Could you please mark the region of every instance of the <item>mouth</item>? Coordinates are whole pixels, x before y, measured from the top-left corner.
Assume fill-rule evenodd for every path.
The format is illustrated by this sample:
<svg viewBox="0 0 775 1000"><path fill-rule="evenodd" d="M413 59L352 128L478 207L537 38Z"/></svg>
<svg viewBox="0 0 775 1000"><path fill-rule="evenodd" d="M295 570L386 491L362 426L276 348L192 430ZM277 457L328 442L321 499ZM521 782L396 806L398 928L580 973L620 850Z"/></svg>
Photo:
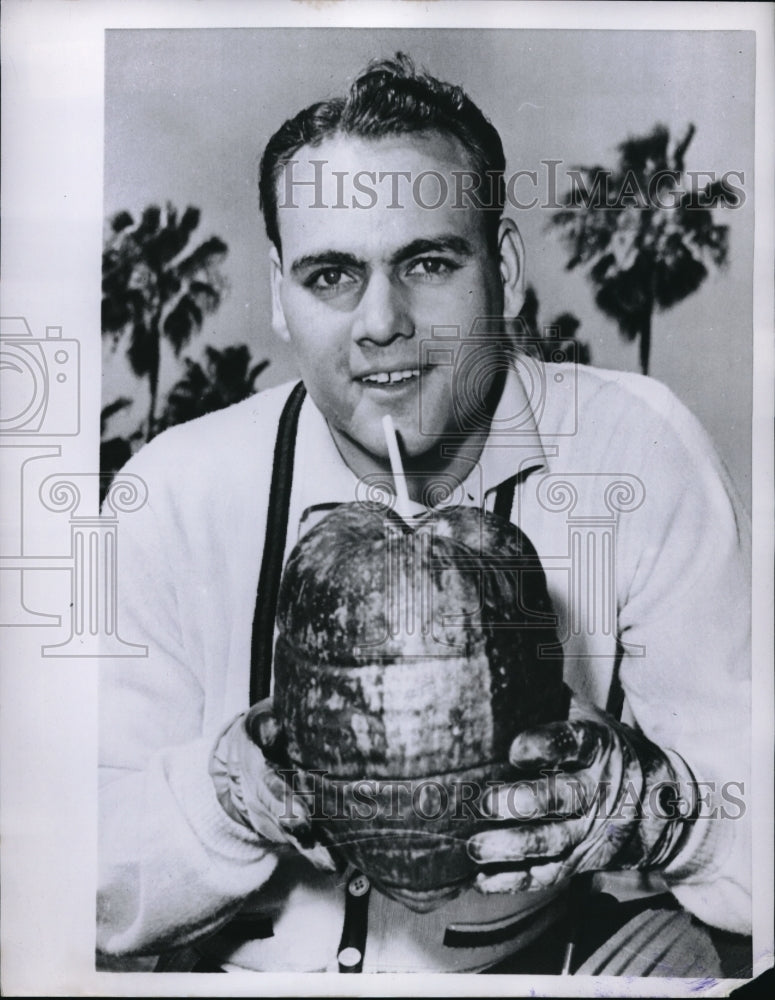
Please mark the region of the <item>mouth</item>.
<svg viewBox="0 0 775 1000"><path fill-rule="evenodd" d="M357 379L361 384L369 386L376 386L380 388L399 386L403 386L416 381L420 378L424 371L419 368L408 368L404 369L400 369L371 372Z"/></svg>

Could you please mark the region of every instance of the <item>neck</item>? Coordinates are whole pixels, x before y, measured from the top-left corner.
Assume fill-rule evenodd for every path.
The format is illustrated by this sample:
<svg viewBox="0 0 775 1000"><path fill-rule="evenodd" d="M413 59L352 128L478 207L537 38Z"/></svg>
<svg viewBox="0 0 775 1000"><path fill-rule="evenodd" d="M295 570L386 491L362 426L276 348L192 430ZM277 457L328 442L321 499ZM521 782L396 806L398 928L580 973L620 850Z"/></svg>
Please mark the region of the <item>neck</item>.
<svg viewBox="0 0 775 1000"><path fill-rule="evenodd" d="M417 503L424 503L424 499L439 492L444 495L450 481L464 482L473 470L483 450L487 437L487 431L480 430L461 440L454 442L446 442L420 455L404 457L404 469L407 476L407 488L410 499ZM375 473L385 473L392 478L392 472L389 460L360 448L357 443L334 432L332 436L343 460L355 475L360 478Z"/></svg>
<svg viewBox="0 0 775 1000"><path fill-rule="evenodd" d="M448 438L438 442L428 450L418 455L410 456L403 455L404 468L407 475L407 488L411 500L417 503L424 503L424 498L435 495L445 495L450 481L463 483L475 467L482 453L490 432L490 421L483 427L480 420L478 426L460 429L453 439ZM377 473L392 474L389 458L368 451L351 438L338 433L329 423L329 428L342 459L358 478ZM487 401L487 412L494 415L506 378L500 376L495 379Z"/></svg>

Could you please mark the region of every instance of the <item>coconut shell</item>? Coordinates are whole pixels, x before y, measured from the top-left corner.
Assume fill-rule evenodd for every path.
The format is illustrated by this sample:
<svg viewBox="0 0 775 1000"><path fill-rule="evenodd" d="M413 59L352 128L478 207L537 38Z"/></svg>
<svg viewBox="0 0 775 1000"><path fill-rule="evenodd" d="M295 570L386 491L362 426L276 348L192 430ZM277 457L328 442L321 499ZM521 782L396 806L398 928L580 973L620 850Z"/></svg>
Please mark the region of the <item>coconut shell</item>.
<svg viewBox="0 0 775 1000"><path fill-rule="evenodd" d="M505 519L467 507L429 514L407 523L383 506L345 503L330 513L303 538L288 558L279 594L275 656L275 704L293 765L318 772L316 811L327 841L387 892L420 909L464 885L476 870L465 851L465 840L485 823L475 807L488 780L506 780L512 773L507 763L510 743L521 729L562 717L565 700L561 660L544 649L558 646L552 609L540 560L525 534ZM454 808L461 794L469 796L467 809ZM437 799L437 808L427 808L429 797Z"/></svg>

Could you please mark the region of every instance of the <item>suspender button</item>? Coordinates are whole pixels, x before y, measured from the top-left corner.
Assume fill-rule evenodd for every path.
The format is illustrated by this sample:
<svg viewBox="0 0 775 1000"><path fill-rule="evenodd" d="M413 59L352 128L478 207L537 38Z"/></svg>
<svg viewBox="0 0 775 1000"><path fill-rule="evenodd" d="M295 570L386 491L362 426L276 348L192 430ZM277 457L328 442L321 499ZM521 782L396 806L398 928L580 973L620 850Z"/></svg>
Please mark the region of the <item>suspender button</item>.
<svg viewBox="0 0 775 1000"><path fill-rule="evenodd" d="M351 968L361 964L363 956L362 953L358 948L350 946L342 949L338 954L338 963L345 968Z"/></svg>
<svg viewBox="0 0 775 1000"><path fill-rule="evenodd" d="M348 890L349 894L355 897L359 897L364 895L370 890L370 881L364 874L356 874L350 881L348 885Z"/></svg>

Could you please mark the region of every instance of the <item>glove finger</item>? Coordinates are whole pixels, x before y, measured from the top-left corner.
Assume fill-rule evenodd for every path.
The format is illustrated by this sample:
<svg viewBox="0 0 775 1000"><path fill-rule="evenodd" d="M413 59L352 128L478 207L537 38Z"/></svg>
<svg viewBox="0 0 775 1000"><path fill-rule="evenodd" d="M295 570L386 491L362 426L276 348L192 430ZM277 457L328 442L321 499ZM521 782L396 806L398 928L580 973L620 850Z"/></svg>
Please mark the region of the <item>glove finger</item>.
<svg viewBox="0 0 775 1000"><path fill-rule="evenodd" d="M282 727L273 712L273 704L271 698L266 698L252 706L245 719L245 728L251 740L264 751L269 751L276 747L282 734Z"/></svg>
<svg viewBox="0 0 775 1000"><path fill-rule="evenodd" d="M537 771L546 768L581 768L590 766L601 752L605 742L605 729L598 723L592 720L579 719L552 723L522 732L513 741L510 748L509 759L512 765L523 770Z"/></svg>
<svg viewBox="0 0 775 1000"><path fill-rule="evenodd" d="M262 776L264 785L259 785L255 791L257 798L276 816L283 827L287 829L305 828L309 826L309 811L305 798L295 790L293 786L269 767L265 768Z"/></svg>
<svg viewBox="0 0 775 1000"><path fill-rule="evenodd" d="M510 872L498 872L494 874L478 873L474 881L474 888L484 894L508 893L513 894L520 892L540 891L557 884L570 877L571 873L569 866L563 862L549 862L544 864L535 865L526 870Z"/></svg>
<svg viewBox="0 0 775 1000"><path fill-rule="evenodd" d="M534 865L529 870L530 882L526 888L530 890L541 890L557 884L571 877L572 867L565 860Z"/></svg>
<svg viewBox="0 0 775 1000"><path fill-rule="evenodd" d="M507 872L500 872L490 875L483 873L477 874L474 881L474 887L483 894L509 893L513 894L526 890L530 882L530 873L526 871Z"/></svg>
<svg viewBox="0 0 775 1000"><path fill-rule="evenodd" d="M300 839L308 839L310 832L310 817L305 801L279 776L270 767L264 766L260 773L255 771L251 780L242 783L242 799L251 814L271 817L272 822L284 833L292 833Z"/></svg>
<svg viewBox="0 0 775 1000"><path fill-rule="evenodd" d="M482 813L489 819L530 821L551 815L568 817L583 813L590 798L585 783L577 776L559 772L550 774L543 778L489 787L481 799Z"/></svg>
<svg viewBox="0 0 775 1000"><path fill-rule="evenodd" d="M530 858L547 857L556 858L573 848L584 835L584 821L571 819L563 821L525 824L504 829L480 832L471 837L467 843L468 854L476 863L483 864L518 862Z"/></svg>

